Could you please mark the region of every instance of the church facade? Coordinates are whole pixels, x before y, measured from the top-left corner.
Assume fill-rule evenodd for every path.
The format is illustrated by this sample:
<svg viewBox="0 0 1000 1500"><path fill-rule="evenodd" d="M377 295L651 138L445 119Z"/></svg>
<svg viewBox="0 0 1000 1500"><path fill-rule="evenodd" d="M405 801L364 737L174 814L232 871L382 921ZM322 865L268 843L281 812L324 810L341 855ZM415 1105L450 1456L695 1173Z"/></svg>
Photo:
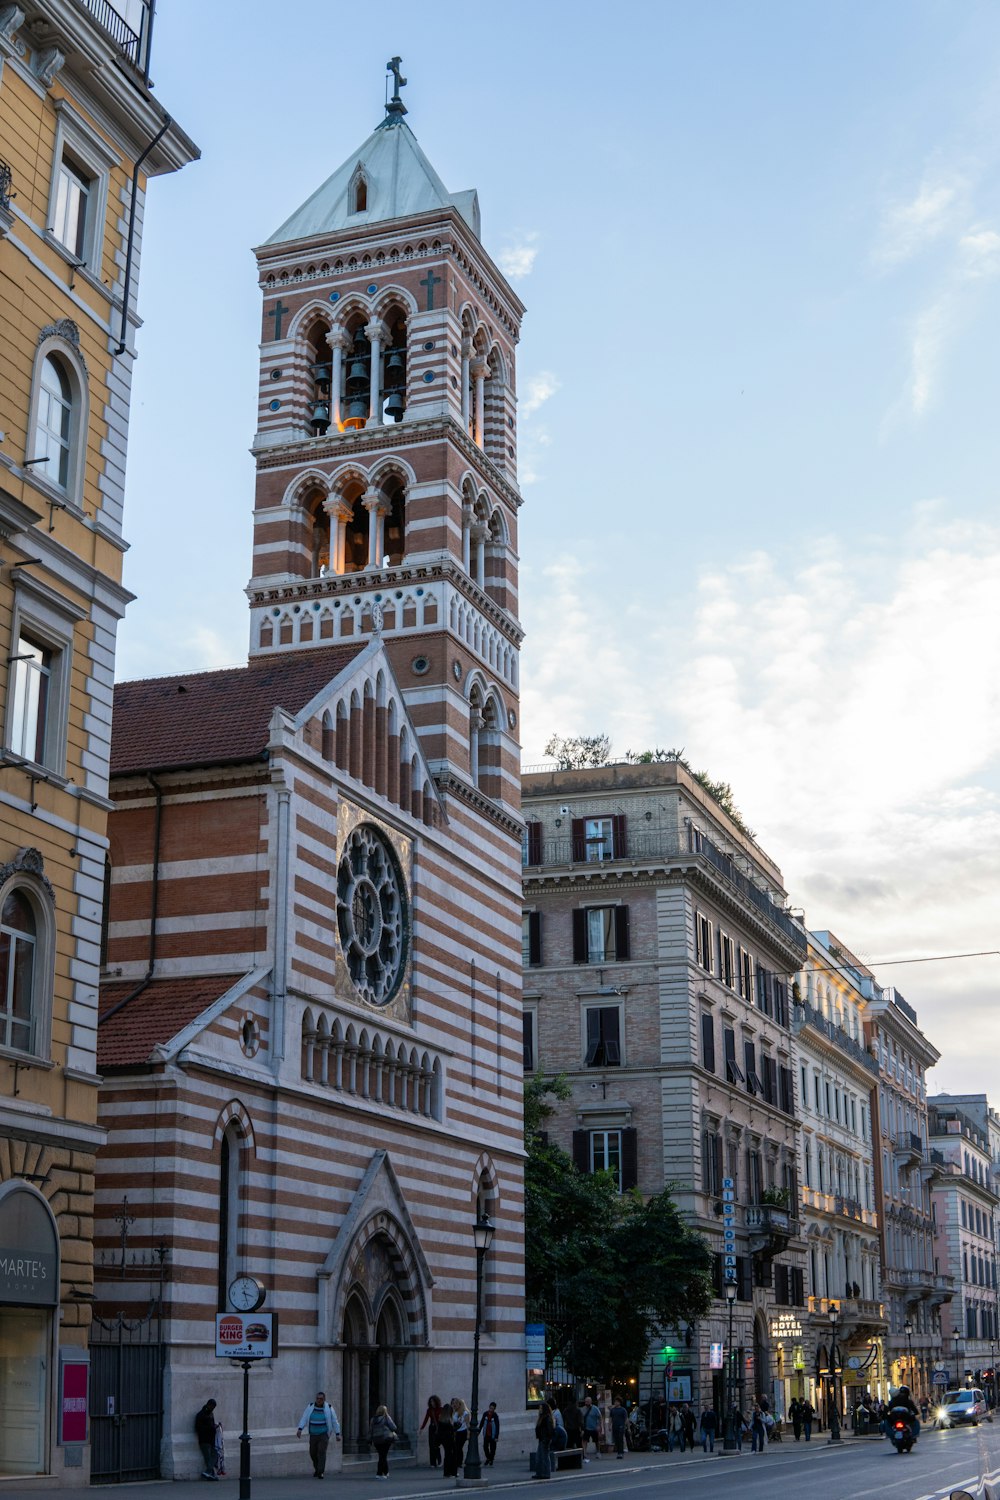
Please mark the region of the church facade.
<svg viewBox="0 0 1000 1500"><path fill-rule="evenodd" d="M108 1132L97 1183L98 1315L156 1307L165 1365L161 1470L166 1477L195 1472L194 1411L213 1395L232 1444L239 1429L242 1370L214 1353L214 1323L237 1276L258 1278L279 1324L278 1352L250 1374L255 1473L281 1473L303 1460L293 1433L304 1402L323 1387L342 1417L344 1464L367 1456L370 1415L384 1401L412 1450L428 1394L470 1396L477 1276L473 1223L486 1212L496 1233L482 1267L480 1393L515 1419L524 1412L518 715L517 512L514 357L522 306L482 246L475 193L449 194L407 127L398 88L379 128L257 253L263 302L249 664L245 668L122 684L116 690L111 783L111 900L99 1043L102 1123Z"/></svg>

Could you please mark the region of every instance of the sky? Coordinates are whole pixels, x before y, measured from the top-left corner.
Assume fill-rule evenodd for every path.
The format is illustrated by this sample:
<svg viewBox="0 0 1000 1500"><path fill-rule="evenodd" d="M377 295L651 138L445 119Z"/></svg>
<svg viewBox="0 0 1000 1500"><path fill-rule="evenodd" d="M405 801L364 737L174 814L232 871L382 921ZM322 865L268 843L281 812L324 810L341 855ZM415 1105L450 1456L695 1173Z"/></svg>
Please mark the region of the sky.
<svg viewBox="0 0 1000 1500"><path fill-rule="evenodd" d="M508 0L503 9L382 3L354 16L314 0L286 9L258 0L160 0L151 71L160 100L202 148L202 161L149 187L128 475L126 584L138 595L120 632L118 674L122 679L245 661L260 303L251 252L358 146L382 116L386 58L402 55L409 125L450 190L479 189L484 242L528 307L518 354L523 760L538 765L550 736L608 732L615 753L670 747L733 788L737 804L813 929L828 928L904 995L942 1055L931 1089L1000 1092L985 1059L1000 1053L1000 650L1000 6L975 0L793 0L618 0Z"/></svg>

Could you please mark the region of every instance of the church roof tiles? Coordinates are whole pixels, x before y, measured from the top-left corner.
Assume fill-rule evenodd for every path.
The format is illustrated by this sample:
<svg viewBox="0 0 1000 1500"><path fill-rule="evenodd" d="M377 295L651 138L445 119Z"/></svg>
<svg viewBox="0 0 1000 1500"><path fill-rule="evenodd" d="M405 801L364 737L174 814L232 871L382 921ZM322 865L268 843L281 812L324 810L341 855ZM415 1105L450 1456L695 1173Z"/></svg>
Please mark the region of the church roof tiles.
<svg viewBox="0 0 1000 1500"><path fill-rule="evenodd" d="M116 1014L110 1013L138 988L134 982L102 984L100 991L100 1022L98 1034L98 1069L138 1065L148 1061L154 1048L167 1042L202 1013L233 984L232 974L217 976L173 976L153 980Z"/></svg>
<svg viewBox="0 0 1000 1500"><path fill-rule="evenodd" d="M365 646L360 642L253 659L248 666L120 683L115 686L111 765L112 776L186 767L241 763L261 757L267 746L271 716L276 706L294 715L343 670Z"/></svg>

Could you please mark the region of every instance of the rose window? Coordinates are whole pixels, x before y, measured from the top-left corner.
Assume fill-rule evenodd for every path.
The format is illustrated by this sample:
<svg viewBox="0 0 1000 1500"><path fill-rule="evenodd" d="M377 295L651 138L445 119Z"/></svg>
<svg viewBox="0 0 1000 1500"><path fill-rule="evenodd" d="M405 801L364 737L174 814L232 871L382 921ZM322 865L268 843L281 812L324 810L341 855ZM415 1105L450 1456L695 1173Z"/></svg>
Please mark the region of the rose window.
<svg viewBox="0 0 1000 1500"><path fill-rule="evenodd" d="M394 996L402 977L406 955L406 900L403 878L394 854L382 835L371 825L360 825L348 837L339 863L337 883L337 913L339 937L352 982L362 998L374 1004L384 1004Z"/></svg>

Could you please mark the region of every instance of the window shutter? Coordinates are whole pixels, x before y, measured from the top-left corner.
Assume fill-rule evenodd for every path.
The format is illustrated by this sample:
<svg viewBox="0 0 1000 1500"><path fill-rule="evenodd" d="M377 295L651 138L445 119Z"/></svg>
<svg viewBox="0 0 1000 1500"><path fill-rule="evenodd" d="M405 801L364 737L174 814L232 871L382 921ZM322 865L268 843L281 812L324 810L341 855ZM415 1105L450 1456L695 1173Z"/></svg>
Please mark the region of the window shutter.
<svg viewBox="0 0 1000 1500"><path fill-rule="evenodd" d="M713 1282L713 1288L717 1297L722 1297L724 1294L724 1276L723 1257L720 1252L716 1252L713 1258L712 1276Z"/></svg>
<svg viewBox="0 0 1000 1500"><path fill-rule="evenodd" d="M571 825L571 839L572 843L571 858L573 862L584 862L586 858L586 823L584 818L573 818Z"/></svg>
<svg viewBox="0 0 1000 1500"><path fill-rule="evenodd" d="M773 1261L766 1257L761 1256L755 1260L751 1259L753 1282L757 1288L770 1288L772 1284Z"/></svg>
<svg viewBox="0 0 1000 1500"><path fill-rule="evenodd" d="M541 865L542 861L542 823L538 821L528 821L527 826L527 863L532 866Z"/></svg>
<svg viewBox="0 0 1000 1500"><path fill-rule="evenodd" d="M792 1305L800 1307L805 1306L804 1285L804 1273L802 1269L792 1267L791 1272L791 1287Z"/></svg>
<svg viewBox="0 0 1000 1500"><path fill-rule="evenodd" d="M621 961L630 959L630 941L629 910L628 906L616 906L615 914L616 959Z"/></svg>
<svg viewBox="0 0 1000 1500"><path fill-rule="evenodd" d="M612 850L614 858L624 858L627 853L626 814L614 814L612 818Z"/></svg>
<svg viewBox="0 0 1000 1500"><path fill-rule="evenodd" d="M703 1066L709 1071L715 1072L715 1046L714 1019L711 1014L703 1013L701 1020L702 1030L702 1058Z"/></svg>
<svg viewBox="0 0 1000 1500"><path fill-rule="evenodd" d="M744 1301L752 1301L752 1264L749 1257L737 1256L738 1299Z"/></svg>
<svg viewBox="0 0 1000 1500"><path fill-rule="evenodd" d="M587 914L585 909L574 909L572 914L573 924L573 962L578 963L586 963L588 956L587 931Z"/></svg>
<svg viewBox="0 0 1000 1500"><path fill-rule="evenodd" d="M780 1101L780 1106L783 1111L789 1114L794 1113L792 1075L791 1068L781 1067L779 1071Z"/></svg>
<svg viewBox="0 0 1000 1500"><path fill-rule="evenodd" d="M787 985L782 981L774 978L773 983L774 1005L774 1015L778 1023L784 1027L788 1026L787 1001Z"/></svg>
<svg viewBox="0 0 1000 1500"><path fill-rule="evenodd" d="M635 1128L624 1128L621 1132L621 1186L623 1191L633 1188L637 1185L637 1132Z"/></svg>
<svg viewBox="0 0 1000 1500"><path fill-rule="evenodd" d="M542 915L540 911L533 911L528 914L529 920L529 965L534 966L540 965L542 961L541 952L541 933Z"/></svg>
<svg viewBox="0 0 1000 1500"><path fill-rule="evenodd" d="M713 1138L713 1154L714 1176L713 1192L718 1195L721 1191L723 1172L723 1155L722 1138L716 1134Z"/></svg>
<svg viewBox="0 0 1000 1500"><path fill-rule="evenodd" d="M780 1305L789 1305L789 1267L778 1264L774 1268L774 1280L775 1302Z"/></svg>
<svg viewBox="0 0 1000 1500"><path fill-rule="evenodd" d="M574 1130L572 1137L572 1153L574 1165L579 1172L590 1173L590 1139L589 1132L582 1130Z"/></svg>

